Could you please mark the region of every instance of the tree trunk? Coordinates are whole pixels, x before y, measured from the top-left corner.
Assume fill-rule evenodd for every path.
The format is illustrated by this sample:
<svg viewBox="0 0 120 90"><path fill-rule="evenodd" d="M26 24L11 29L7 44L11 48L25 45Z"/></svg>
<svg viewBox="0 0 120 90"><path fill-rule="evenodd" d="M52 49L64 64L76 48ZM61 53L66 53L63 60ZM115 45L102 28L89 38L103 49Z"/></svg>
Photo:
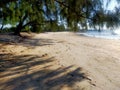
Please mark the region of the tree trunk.
<svg viewBox="0 0 120 90"><path fill-rule="evenodd" d="M0 29L1 30L3 30L3 25L4 27L3 23Z"/></svg>
<svg viewBox="0 0 120 90"><path fill-rule="evenodd" d="M20 33L21 31L24 27L23 24L26 19L28 14L26 12L25 15L22 20L20 16L20 21L16 28L14 32L14 35L22 36L21 35Z"/></svg>
<svg viewBox="0 0 120 90"><path fill-rule="evenodd" d="M20 33L22 29L22 22L20 22L17 26L14 32L14 36L15 35L21 36Z"/></svg>
<svg viewBox="0 0 120 90"><path fill-rule="evenodd" d="M101 32L101 28L99 24L99 28L98 32Z"/></svg>

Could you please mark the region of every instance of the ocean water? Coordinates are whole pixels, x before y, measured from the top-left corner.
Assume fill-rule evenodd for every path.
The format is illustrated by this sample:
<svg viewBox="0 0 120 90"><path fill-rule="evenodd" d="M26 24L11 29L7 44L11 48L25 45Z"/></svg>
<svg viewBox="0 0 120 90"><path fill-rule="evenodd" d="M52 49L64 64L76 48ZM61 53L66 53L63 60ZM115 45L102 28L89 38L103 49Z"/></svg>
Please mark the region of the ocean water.
<svg viewBox="0 0 120 90"><path fill-rule="evenodd" d="M79 32L77 34L83 35L91 37L101 38L110 39L114 39L119 40L120 38L120 30L103 30L100 32L97 30L89 30L83 33Z"/></svg>

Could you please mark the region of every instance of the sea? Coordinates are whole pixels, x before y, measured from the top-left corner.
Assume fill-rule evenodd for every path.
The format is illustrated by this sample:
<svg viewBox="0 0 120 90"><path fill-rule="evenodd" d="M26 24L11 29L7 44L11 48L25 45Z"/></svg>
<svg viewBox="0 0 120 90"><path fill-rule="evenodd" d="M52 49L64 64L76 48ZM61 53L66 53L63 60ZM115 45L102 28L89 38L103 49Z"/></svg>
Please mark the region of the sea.
<svg viewBox="0 0 120 90"><path fill-rule="evenodd" d="M91 37L99 38L110 39L114 39L119 40L120 38L120 30L100 30L102 31L94 30L89 30L85 32L77 32L77 34Z"/></svg>

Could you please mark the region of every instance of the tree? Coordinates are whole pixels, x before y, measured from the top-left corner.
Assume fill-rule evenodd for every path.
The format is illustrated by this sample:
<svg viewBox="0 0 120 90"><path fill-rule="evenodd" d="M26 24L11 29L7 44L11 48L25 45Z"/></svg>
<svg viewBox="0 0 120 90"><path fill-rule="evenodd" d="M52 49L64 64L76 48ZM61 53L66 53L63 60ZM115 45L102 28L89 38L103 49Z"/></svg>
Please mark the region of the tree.
<svg viewBox="0 0 120 90"><path fill-rule="evenodd" d="M3 23L4 21L4 24L11 24L14 28L15 26L14 34L19 35L20 35L20 32L27 27L27 31L29 28L31 31L38 32L42 32L46 30L48 31L57 31L60 25L61 26L63 25L58 22L61 21L66 22L67 28L68 28L73 31L78 31L79 27L77 26L80 25L86 29L88 28L88 26L94 27L99 26L100 28L104 26L104 24L109 27L113 27L119 25L120 21L119 20L118 13L116 12L110 12L105 10L103 6L103 0L28 0L1 0L0 3L0 12L2 12L2 15L0 15L0 18ZM112 0L107 0L108 2L108 3ZM45 29L49 27L49 30L47 29ZM118 1L119 3L119 0Z"/></svg>

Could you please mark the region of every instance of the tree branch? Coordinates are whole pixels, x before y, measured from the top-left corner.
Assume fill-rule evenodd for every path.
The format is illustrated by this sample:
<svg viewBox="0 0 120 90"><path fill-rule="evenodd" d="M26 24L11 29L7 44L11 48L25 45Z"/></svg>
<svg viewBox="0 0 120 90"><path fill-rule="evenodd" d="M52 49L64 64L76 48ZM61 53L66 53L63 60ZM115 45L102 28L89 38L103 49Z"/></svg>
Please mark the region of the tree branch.
<svg viewBox="0 0 120 90"><path fill-rule="evenodd" d="M86 18L92 20L92 18L84 16L83 14L79 14L79 13L69 6L67 5L63 2L57 0L53 0L60 4L64 6L72 11L79 17ZM84 11L83 13L85 13Z"/></svg>

